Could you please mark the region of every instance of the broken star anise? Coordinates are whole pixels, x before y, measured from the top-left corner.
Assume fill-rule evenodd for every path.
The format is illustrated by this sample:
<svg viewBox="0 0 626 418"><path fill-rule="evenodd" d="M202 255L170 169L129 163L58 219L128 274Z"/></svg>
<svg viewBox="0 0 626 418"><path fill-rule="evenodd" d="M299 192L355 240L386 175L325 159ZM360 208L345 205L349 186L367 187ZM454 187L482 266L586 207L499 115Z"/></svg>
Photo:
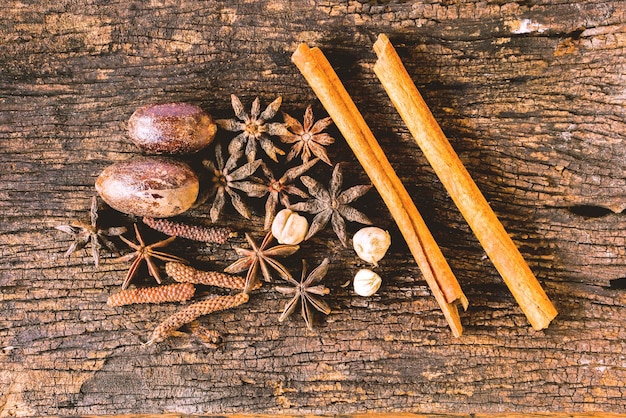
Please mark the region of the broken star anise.
<svg viewBox="0 0 626 418"><path fill-rule="evenodd" d="M101 244L105 245L111 252L118 253L117 249L113 242L108 239L108 237L119 236L126 231L126 227L112 227L104 229L99 228L97 224L98 214L98 206L97 197L93 196L90 209L90 224L80 221L75 221L67 225L59 225L54 228L73 236L74 240L64 256L68 257L74 252L83 248L89 243L91 243L91 253L96 267L100 266L99 265Z"/></svg>
<svg viewBox="0 0 626 418"><path fill-rule="evenodd" d="M203 165L213 174L213 185L215 197L210 212L210 216L213 223L217 221L223 209L226 199L226 194L230 195L230 199L233 206L244 218L249 219L251 215L250 209L245 204L241 196L236 190L249 194L254 186L252 182L246 181L258 168L262 162L260 159L249 162L237 169L237 162L242 155L241 151L231 154L226 162L224 162L221 145L217 144L215 148L216 164L208 160L203 161Z"/></svg>
<svg viewBox="0 0 626 418"><path fill-rule="evenodd" d="M284 244L268 247L273 238L271 232L268 232L260 245L256 244L249 234L245 234L246 239L251 248L234 248L238 255L243 256L223 270L227 273L237 273L248 270L246 277L246 283L244 293L247 293L254 288L257 283L260 270L265 281L271 281L271 275L269 267L273 267L283 279L287 280L292 277L286 268L280 263L273 258L278 257L285 257L293 254L299 249L299 245L288 245Z"/></svg>
<svg viewBox="0 0 626 418"><path fill-rule="evenodd" d="M299 155L304 163L308 162L313 155L319 158L329 165L332 165L324 147L333 143L336 140L328 134L321 132L332 123L332 119L328 117L319 120L315 123L311 104L306 109L304 116L303 124L296 119L285 113L282 114L286 125L289 131L286 135L280 135L281 142L293 144L286 158L288 162Z"/></svg>
<svg viewBox="0 0 626 418"><path fill-rule="evenodd" d="M329 289L323 285L317 283L321 281L327 273L328 269L329 259L325 258L320 265L316 268L307 276L307 263L303 259L302 274L300 282L292 278L286 280L295 287L286 287L278 286L274 289L283 294L293 296L286 304L278 322L282 322L293 313L299 301L301 306L301 314L309 330L313 330L312 319L312 307L328 316L331 310L327 303L316 296L323 296L330 293Z"/></svg>
<svg viewBox="0 0 626 418"><path fill-rule="evenodd" d="M313 198L309 200L291 205L289 208L295 211L301 211L315 214L305 240L307 240L326 226L330 219L333 229L344 247L348 247L348 237L346 229L345 220L370 225L371 221L362 213L348 204L362 196L373 186L369 185L359 185L351 187L344 191L340 191L343 180L341 169L341 163L335 165L328 189L324 188L318 181L308 176L302 176L301 181L308 189Z"/></svg>
<svg viewBox="0 0 626 418"><path fill-rule="evenodd" d="M136 224L134 224L134 228L138 244L131 241L122 236L119 237L129 246L136 251L113 260L119 262L123 262L133 260L131 265L122 285L122 289L126 289L135 275L142 261L146 262L148 269L150 275L154 277L158 284L162 283L159 271L152 258L168 261L186 263L185 260L177 256L171 255L161 251L157 251L156 248L161 248L166 246L177 238L175 237L170 237L164 240L148 245L146 245L142 237Z"/></svg>
<svg viewBox="0 0 626 418"><path fill-rule="evenodd" d="M320 159L316 158L301 165L288 169L280 178L276 179L270 168L265 164L261 164L261 168L265 176L265 179L254 178L258 181L255 187L255 192L251 193L250 196L257 197L262 197L268 195L265 206L265 214L264 229L269 230L276 214L276 210L279 203L286 207L290 207L289 195L294 195L304 199L310 196L292 183L317 163Z"/></svg>
<svg viewBox="0 0 626 418"><path fill-rule="evenodd" d="M216 121L217 125L223 129L234 132L240 132L236 137L232 139L229 145L229 150L230 154L235 154L245 148L245 156L250 163L256 159L256 155L257 143L263 150L273 161L277 162L277 154L284 155L284 151L276 147L269 136L273 136L286 135L288 132L286 126L282 123L275 122L273 123L266 122L275 117L282 102L282 98L278 96L262 113L260 109L260 101L258 97L253 101L250 114L246 113L242 104L238 97L232 93L231 100L236 119L224 119Z"/></svg>

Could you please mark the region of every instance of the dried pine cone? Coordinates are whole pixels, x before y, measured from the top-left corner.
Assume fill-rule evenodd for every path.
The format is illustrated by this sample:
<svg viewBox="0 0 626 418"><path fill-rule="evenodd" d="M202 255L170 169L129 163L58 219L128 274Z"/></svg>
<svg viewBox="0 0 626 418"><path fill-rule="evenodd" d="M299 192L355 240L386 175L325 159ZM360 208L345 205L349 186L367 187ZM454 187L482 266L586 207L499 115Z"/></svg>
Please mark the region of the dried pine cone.
<svg viewBox="0 0 626 418"><path fill-rule="evenodd" d="M151 228L171 236L175 236L203 242L222 244L226 242L229 238L238 235L229 228L213 226L192 225L167 219L144 217L143 222Z"/></svg>
<svg viewBox="0 0 626 418"><path fill-rule="evenodd" d="M248 301L249 295L245 293L240 293L236 295L216 296L190 305L172 315L159 324L154 330L150 338L144 345L151 345L165 340L181 327L193 321L201 316L209 314L213 312L224 310L238 306Z"/></svg>
<svg viewBox="0 0 626 418"><path fill-rule="evenodd" d="M165 267L166 273L171 277L178 282L190 283L207 285L225 288L243 290L246 282L245 278L231 275L225 273L213 271L202 271L180 263L172 262L168 262ZM261 283L258 283L253 290L261 287Z"/></svg>
<svg viewBox="0 0 626 418"><path fill-rule="evenodd" d="M143 288L138 288L123 290L109 297L107 301L107 305L112 306L120 306L132 304L151 303L176 302L185 302L192 298L195 292L195 286L190 283L178 283L169 285Z"/></svg>

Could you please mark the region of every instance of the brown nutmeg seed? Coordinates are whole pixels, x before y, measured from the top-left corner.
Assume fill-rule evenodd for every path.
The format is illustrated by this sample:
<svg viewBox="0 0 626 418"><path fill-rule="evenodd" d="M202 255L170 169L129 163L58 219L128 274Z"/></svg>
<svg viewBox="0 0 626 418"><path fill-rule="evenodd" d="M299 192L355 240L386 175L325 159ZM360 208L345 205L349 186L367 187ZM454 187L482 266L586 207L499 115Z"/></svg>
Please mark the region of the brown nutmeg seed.
<svg viewBox="0 0 626 418"><path fill-rule="evenodd" d="M213 140L217 130L217 126L210 115L198 106L187 103L165 103L144 106L136 110L128 121L128 129L130 138L143 152L158 154L164 153L173 154L185 154L194 153L208 146Z"/></svg>
<svg viewBox="0 0 626 418"><path fill-rule="evenodd" d="M97 191L104 201L113 208L121 212L138 216L145 216L158 218L174 216L183 213L193 205L197 197L199 189L199 181L197 176L191 168L186 163L165 157L150 157L142 156L125 161L116 163L104 169L97 179L95 185Z"/></svg>

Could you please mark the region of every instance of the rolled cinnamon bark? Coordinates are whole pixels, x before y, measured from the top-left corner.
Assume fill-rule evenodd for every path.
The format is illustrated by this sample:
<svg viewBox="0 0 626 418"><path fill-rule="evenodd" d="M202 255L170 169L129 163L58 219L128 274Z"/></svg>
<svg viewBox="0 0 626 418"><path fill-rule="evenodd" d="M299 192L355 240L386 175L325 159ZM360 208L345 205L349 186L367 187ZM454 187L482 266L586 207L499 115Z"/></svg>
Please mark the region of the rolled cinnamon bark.
<svg viewBox="0 0 626 418"><path fill-rule="evenodd" d="M301 44L292 56L292 60L299 69L329 114L382 197L405 239L410 250L439 304L454 335L459 336L463 333L456 304L460 302L466 308L468 302L448 264L414 204L386 157L383 151L333 69L319 48L310 49L306 44Z"/></svg>
<svg viewBox="0 0 626 418"><path fill-rule="evenodd" d="M416 141L444 186L466 220L528 319L534 329L542 329L547 327L557 312L519 251L455 152L418 91L388 38L382 33L374 45L378 59L374 66L374 71Z"/></svg>

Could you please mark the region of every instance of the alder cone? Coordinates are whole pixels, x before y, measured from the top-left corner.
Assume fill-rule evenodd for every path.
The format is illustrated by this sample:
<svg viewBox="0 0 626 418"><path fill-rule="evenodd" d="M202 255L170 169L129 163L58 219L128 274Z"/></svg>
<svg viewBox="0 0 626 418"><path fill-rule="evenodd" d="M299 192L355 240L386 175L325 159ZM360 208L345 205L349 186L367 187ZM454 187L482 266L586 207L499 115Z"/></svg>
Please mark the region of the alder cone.
<svg viewBox="0 0 626 418"><path fill-rule="evenodd" d="M128 121L128 130L130 138L142 152L155 154L187 154L197 152L212 143L217 130L217 126L210 115L198 106L187 103L165 103L163 104L153 104L141 107L135 111Z"/></svg>

